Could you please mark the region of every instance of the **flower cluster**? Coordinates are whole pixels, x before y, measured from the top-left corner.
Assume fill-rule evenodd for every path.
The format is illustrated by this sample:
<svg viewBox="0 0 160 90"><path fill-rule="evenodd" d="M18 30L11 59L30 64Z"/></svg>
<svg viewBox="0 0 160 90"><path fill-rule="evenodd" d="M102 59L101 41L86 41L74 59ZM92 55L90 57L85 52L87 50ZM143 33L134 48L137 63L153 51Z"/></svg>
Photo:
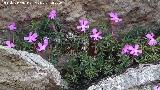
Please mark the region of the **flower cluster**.
<svg viewBox="0 0 160 90"><path fill-rule="evenodd" d="M29 35L25 37L24 36L24 40L30 43L36 42L37 40L38 34L37 33L29 32ZM39 41L37 48L36 47L37 51L41 51L45 50L48 45L48 39L50 38L44 37L43 39L43 43L40 43ZM9 23L7 27L10 31L16 31L17 27L15 22L11 22L13 23ZM7 40L6 42L5 40L6 47L10 48L14 48L15 46L15 44L9 40ZM56 10L53 10L49 13L48 18L51 19L55 19L56 17Z"/></svg>
<svg viewBox="0 0 160 90"><path fill-rule="evenodd" d="M157 45L158 41L157 43L156 39L154 39L154 36L156 36L152 33L147 34L146 36L148 40L148 45L153 46Z"/></svg>
<svg viewBox="0 0 160 90"><path fill-rule="evenodd" d="M122 49L122 52L120 53L124 54L128 54L132 55L137 56L142 53L142 50L137 50L139 49L139 45L138 44L134 45L136 46L134 47L131 45L126 44ZM152 33L149 33L144 36L148 39L148 45L153 46L157 45L158 43L156 39L153 37L156 36Z"/></svg>
<svg viewBox="0 0 160 90"><path fill-rule="evenodd" d="M137 56L142 53L142 50L139 50L139 45L138 44L134 45L134 47L131 45L126 44L122 49L122 54L129 54L135 56Z"/></svg>
<svg viewBox="0 0 160 90"><path fill-rule="evenodd" d="M133 45L126 44L122 49L121 53L123 54L127 54L135 56L139 56L142 52L142 50L139 50L139 45L137 44L136 43L133 48ZM145 36L148 40L148 45L153 46L157 45L158 43L156 39L153 37L156 36L152 33L148 33L150 34L146 34ZM118 13L114 12L111 12L107 14L110 16L110 20L116 23L123 21L121 20L123 19L119 18Z"/></svg>
<svg viewBox="0 0 160 90"><path fill-rule="evenodd" d="M88 23L89 25L89 21L82 19L79 20L80 26L77 26L78 31L80 29L81 32L86 32L86 31L89 27ZM101 37L102 32L99 31L99 33L96 28L93 28L92 30L92 34L89 36L94 39L93 40L99 41L98 40L102 39L102 35Z"/></svg>
<svg viewBox="0 0 160 90"><path fill-rule="evenodd" d="M24 37L24 40L30 43L35 42L36 41L38 36L37 33L29 32L29 35L26 37ZM44 43L42 44L43 43L38 43L38 46L37 51L41 51L45 50L48 44L48 38L46 37L44 37ZM6 44L8 48L12 48L15 47L14 43L13 43L10 41L6 41L5 44ZM16 28L16 24L14 23L12 23L12 24L8 26L9 30L14 30L14 32Z"/></svg>
<svg viewBox="0 0 160 90"><path fill-rule="evenodd" d="M24 40L30 43L35 42L36 41L38 36L37 33L29 32L29 35L26 37L24 37ZM38 43L38 46L37 51L40 51L45 50L48 44L48 39L46 36L44 39L44 43L42 46L42 43ZM12 48L15 47L14 43L8 40L9 41L5 41L5 45L6 44L8 48ZM8 27L9 29L10 30L14 31L12 30L16 31L16 23L15 22L10 24L9 25Z"/></svg>
<svg viewBox="0 0 160 90"><path fill-rule="evenodd" d="M121 53L124 54L136 56L140 56L138 55L142 54L142 50L140 49L140 45L138 44L133 45L127 44L122 48L122 49ZM79 26L77 26L77 30L81 32L86 33L90 26L89 25L90 22L87 20L83 19L79 19ZM95 41L97 41L101 39L102 39L102 32L97 30L97 28L93 28L90 33L89 37ZM29 32L28 36L24 37L24 40L30 43L36 42L38 37L38 34L35 32ZM157 43L158 43L154 37L155 35L152 33L148 33L150 34L146 34L145 37L146 37L148 41L148 45L153 46L157 45ZM108 13L108 14L110 18L109 19L115 23L121 22L122 20L123 19L119 17L118 13L114 12L112 12ZM41 51L45 50L48 45L48 39L50 38L44 37L42 43L39 42L37 47L37 51ZM55 19L57 15L56 10L52 10L49 14L48 17L51 21L51 19ZM12 31L16 31L17 27L16 28L16 24L17 23L13 22L9 24L8 25L8 29ZM15 47L14 43L8 40L4 43L8 46L7 47L11 48ZM113 31L112 34L113 35L114 35Z"/></svg>

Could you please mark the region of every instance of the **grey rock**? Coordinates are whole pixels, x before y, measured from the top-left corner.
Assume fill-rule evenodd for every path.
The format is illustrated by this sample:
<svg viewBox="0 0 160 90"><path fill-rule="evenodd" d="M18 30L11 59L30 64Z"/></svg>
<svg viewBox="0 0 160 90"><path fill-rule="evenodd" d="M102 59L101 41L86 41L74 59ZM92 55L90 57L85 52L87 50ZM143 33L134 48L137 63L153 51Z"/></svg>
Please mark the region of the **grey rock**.
<svg viewBox="0 0 160 90"><path fill-rule="evenodd" d="M67 84L61 78L60 72L50 63L45 60L40 56L32 53L29 53L25 51L18 51L14 49L7 48L3 46L0 46L0 90L58 90L61 88L66 88L67 86Z"/></svg>
<svg viewBox="0 0 160 90"><path fill-rule="evenodd" d="M93 85L88 88L88 90L152 90L153 86L153 83L151 82L154 82L158 80L160 80L160 64L155 65L149 64L145 64L141 65L137 68L132 68L126 69L128 70L124 73L118 76L109 77L100 81L97 85ZM139 86L144 85L141 87Z"/></svg>

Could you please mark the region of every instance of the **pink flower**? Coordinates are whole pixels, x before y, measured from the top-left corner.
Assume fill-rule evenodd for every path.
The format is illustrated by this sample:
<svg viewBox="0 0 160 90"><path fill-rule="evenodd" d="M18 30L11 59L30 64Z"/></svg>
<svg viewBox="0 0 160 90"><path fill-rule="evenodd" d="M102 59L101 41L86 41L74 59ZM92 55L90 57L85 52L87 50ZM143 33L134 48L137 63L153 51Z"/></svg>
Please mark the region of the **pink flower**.
<svg viewBox="0 0 160 90"><path fill-rule="evenodd" d="M37 40L36 38L38 37L37 33L30 32L28 37L24 37L24 41L25 40L29 42L33 42Z"/></svg>
<svg viewBox="0 0 160 90"><path fill-rule="evenodd" d="M154 46L158 44L158 43L154 38L150 40L149 39L148 43L150 46Z"/></svg>
<svg viewBox="0 0 160 90"><path fill-rule="evenodd" d="M42 51L46 49L47 46L46 45L42 45L42 43L38 43L38 47L40 47L36 49L39 51Z"/></svg>
<svg viewBox="0 0 160 90"><path fill-rule="evenodd" d="M156 36L152 33L149 34L146 35L146 36L148 40L148 44L151 46L154 46L159 43L156 41L157 40L152 37Z"/></svg>
<svg viewBox="0 0 160 90"><path fill-rule="evenodd" d="M44 37L44 43L42 44L43 43L38 43L38 48L37 49L38 51L42 51L45 50L48 45L48 39L50 38Z"/></svg>
<svg viewBox="0 0 160 90"><path fill-rule="evenodd" d="M9 49L10 48L15 47L15 45L10 41L6 41L5 43Z"/></svg>
<svg viewBox="0 0 160 90"><path fill-rule="evenodd" d="M14 22L10 23L8 26L9 30L14 31L18 28L16 28L16 23Z"/></svg>
<svg viewBox="0 0 160 90"><path fill-rule="evenodd" d="M124 54L129 53L129 49L130 45L126 44L122 49L122 54Z"/></svg>
<svg viewBox="0 0 160 90"><path fill-rule="evenodd" d="M44 45L46 45L47 47L48 43L48 39L50 38L44 37Z"/></svg>
<svg viewBox="0 0 160 90"><path fill-rule="evenodd" d="M79 20L80 26L77 26L77 29L81 29L82 32L85 32L87 28L88 30L89 26L88 23L89 25L89 21L81 19Z"/></svg>
<svg viewBox="0 0 160 90"><path fill-rule="evenodd" d="M101 34L103 33L99 31L98 33L96 28L95 28L93 29L92 30L93 35L90 35L91 38L95 38L93 39L96 40L102 39Z"/></svg>
<svg viewBox="0 0 160 90"><path fill-rule="evenodd" d="M131 55L138 56L141 52L142 54L142 50L137 50L139 49L139 45L137 44L136 43L135 47L129 46L129 50L131 50L130 53Z"/></svg>
<svg viewBox="0 0 160 90"><path fill-rule="evenodd" d="M145 36L149 39L153 39L154 36L156 36L152 33L148 34Z"/></svg>
<svg viewBox="0 0 160 90"><path fill-rule="evenodd" d="M160 87L157 85L153 87L153 90L160 90Z"/></svg>
<svg viewBox="0 0 160 90"><path fill-rule="evenodd" d="M117 22L115 23L119 22L123 20L119 18L117 13L110 12L109 15L111 18L110 19L115 22Z"/></svg>
<svg viewBox="0 0 160 90"><path fill-rule="evenodd" d="M56 15L56 10L53 10L49 13L48 18L51 19L55 19Z"/></svg>

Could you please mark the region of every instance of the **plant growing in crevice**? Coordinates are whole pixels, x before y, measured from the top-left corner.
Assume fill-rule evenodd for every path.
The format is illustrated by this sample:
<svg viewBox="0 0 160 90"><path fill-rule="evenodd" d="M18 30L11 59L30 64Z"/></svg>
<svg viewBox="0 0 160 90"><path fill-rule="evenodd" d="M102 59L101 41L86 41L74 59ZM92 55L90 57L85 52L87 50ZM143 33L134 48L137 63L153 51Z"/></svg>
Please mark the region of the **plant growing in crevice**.
<svg viewBox="0 0 160 90"><path fill-rule="evenodd" d="M38 21L32 20L31 23L27 28L27 30L20 30L16 23L9 24L7 33L4 40L9 48L15 48L19 50L23 50L41 55L44 58L56 66L59 61L58 58L67 55L69 59L65 58L67 59L62 71L60 71L63 77L69 84L69 90L81 90L85 88L94 82L104 77L119 74L126 70L129 67L137 65L143 63L151 63L159 61L160 47L159 42L160 44L160 34L158 30L154 30L146 28L139 26L133 26L132 30L124 33L122 28L118 28L119 23L123 22L123 18L119 17L118 13L112 13L114 12L109 13L109 22L105 21L94 23L90 22L89 20L80 18L77 27L75 24L75 30L68 30L62 23L60 19L56 10L52 10L47 17L43 17L42 21Z"/></svg>

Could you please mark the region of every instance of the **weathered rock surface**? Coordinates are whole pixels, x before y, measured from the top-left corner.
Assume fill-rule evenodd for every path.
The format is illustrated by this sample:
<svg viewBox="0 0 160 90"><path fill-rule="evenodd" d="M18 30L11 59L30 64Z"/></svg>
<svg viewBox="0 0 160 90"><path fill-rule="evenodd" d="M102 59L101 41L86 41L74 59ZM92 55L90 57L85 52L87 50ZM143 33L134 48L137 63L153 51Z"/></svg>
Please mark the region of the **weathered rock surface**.
<svg viewBox="0 0 160 90"><path fill-rule="evenodd" d="M66 83L65 85L64 82L61 78L61 76L57 69L50 63L48 62L38 55L30 53L23 51L18 51L14 49L10 49L2 46L0 46L0 90L59 90L60 87L66 87Z"/></svg>
<svg viewBox="0 0 160 90"><path fill-rule="evenodd" d="M160 80L160 64L155 65L151 65L150 64L146 65L141 65L137 68L130 68L124 73L118 76L112 77L107 78L100 81L97 85L93 85L88 88L88 90L152 90L153 86L153 82L156 85L157 80Z"/></svg>

